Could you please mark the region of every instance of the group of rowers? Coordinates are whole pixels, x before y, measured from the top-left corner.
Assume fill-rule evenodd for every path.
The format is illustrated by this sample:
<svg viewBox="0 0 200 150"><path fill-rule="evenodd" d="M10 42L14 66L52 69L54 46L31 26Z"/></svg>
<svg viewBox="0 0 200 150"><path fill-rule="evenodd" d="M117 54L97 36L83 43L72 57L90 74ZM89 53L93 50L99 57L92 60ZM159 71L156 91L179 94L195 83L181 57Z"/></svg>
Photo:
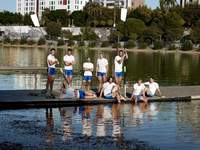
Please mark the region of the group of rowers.
<svg viewBox="0 0 200 150"><path fill-rule="evenodd" d="M99 97L99 98L112 99L116 99L118 102L125 101L127 96L122 96L120 89L121 82L123 78L123 64L126 59L128 59L128 53L124 50L118 50L117 53L118 53L114 60L114 64L115 68L114 70L115 78L115 82L112 77L107 77L108 69L108 60L104 57L103 53L100 53L96 64L96 76L99 82L98 90L99 91L95 92L90 89L91 85L92 77L92 73L94 70L94 65L89 57L87 58L86 62L83 63L83 67L84 73L82 85L80 89L72 89L73 71L73 67L75 64L75 58L73 55L73 50L69 48L66 52L65 56L63 57L64 67L61 71L64 76L64 80L61 85L61 97L66 99L66 95L71 91L72 97L80 99L91 99ZM139 80L133 85L133 92L131 93L129 98L134 102L142 101L147 102L149 97L158 96L162 97L162 94L159 88L159 84L155 82L153 78L150 78L148 82L143 83L141 79L137 79ZM55 48L50 49L50 53L47 57L48 72L48 76L46 86L46 95L54 97L53 92L52 94L54 80L56 73L56 65L59 65L59 61L55 56Z"/></svg>

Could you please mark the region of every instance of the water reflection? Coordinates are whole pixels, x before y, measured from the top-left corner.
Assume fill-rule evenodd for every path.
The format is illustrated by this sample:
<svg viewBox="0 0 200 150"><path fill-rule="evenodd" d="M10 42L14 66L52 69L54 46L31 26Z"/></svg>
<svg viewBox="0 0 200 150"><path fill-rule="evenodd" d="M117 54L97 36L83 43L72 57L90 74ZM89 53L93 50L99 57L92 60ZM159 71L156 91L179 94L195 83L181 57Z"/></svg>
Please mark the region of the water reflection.
<svg viewBox="0 0 200 150"><path fill-rule="evenodd" d="M107 141L105 139L109 138L118 143L129 140L137 139L148 142L162 149L199 149L200 143L200 128L199 123L200 109L200 105L199 101L191 101L193 102L181 103L158 103L131 105L124 104L108 105L88 106L60 108L56 108L43 110L44 109L24 110L0 111L0 116L2 120L0 128L0 142L8 141L20 143L27 146L48 146L48 149L54 149L58 146L71 146L70 149L78 147L90 148L90 146L99 142L104 143L99 147L104 146ZM43 147L43 149L47 149L47 147Z"/></svg>
<svg viewBox="0 0 200 150"><path fill-rule="evenodd" d="M158 53L153 52L129 52L129 58L127 62L127 80L131 81L135 81L139 78L145 80L152 76L157 80L158 80L161 85L196 85L200 84L200 73L199 69L200 65L200 55L198 54L173 53L157 52ZM46 67L46 57L49 49L30 48L2 47L0 49L0 66L16 67ZM76 61L74 68L76 74L75 77L81 80L83 75L83 70L82 65L88 55L92 60L92 61L96 66L96 61L98 57L99 52L95 50L81 49L73 51ZM109 76L113 75L114 64L113 61L117 52L113 51L103 50L104 56L109 60L109 69L108 74ZM63 58L65 51L64 49L58 49L56 54L58 59L61 63L59 67L63 66ZM93 85L97 85L97 80L94 80L93 81ZM96 79L96 77L92 78ZM7 77L8 79L10 76ZM6 76L4 78L6 79Z"/></svg>
<svg viewBox="0 0 200 150"><path fill-rule="evenodd" d="M65 141L70 140L74 133L80 133L84 136L90 136L95 135L98 137L111 136L117 138L122 137L123 135L123 129L124 129L128 126L139 126L143 124L144 123L144 119L148 118L148 121L152 121L156 116L158 112L157 106L154 104L149 104L141 103L137 105L122 105L118 104L114 105L98 105L95 110L93 106L81 106L77 108L59 108L59 110L61 121L61 128L63 135L63 141Z"/></svg>

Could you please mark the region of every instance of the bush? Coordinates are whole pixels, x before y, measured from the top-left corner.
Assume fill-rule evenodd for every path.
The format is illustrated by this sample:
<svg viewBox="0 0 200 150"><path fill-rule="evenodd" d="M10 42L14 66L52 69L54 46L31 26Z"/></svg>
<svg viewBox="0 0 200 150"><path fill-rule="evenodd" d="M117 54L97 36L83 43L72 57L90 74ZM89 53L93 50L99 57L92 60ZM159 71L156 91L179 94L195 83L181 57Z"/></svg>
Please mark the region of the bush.
<svg viewBox="0 0 200 150"><path fill-rule="evenodd" d="M58 46L63 46L65 43L63 39L59 39L57 45Z"/></svg>
<svg viewBox="0 0 200 150"><path fill-rule="evenodd" d="M37 43L39 45L45 45L46 44L46 40L44 38L40 38Z"/></svg>
<svg viewBox="0 0 200 150"><path fill-rule="evenodd" d="M192 44L191 40L186 40L182 45L181 49L184 51L192 50L193 48L193 42Z"/></svg>
<svg viewBox="0 0 200 150"><path fill-rule="evenodd" d="M140 44L139 42L139 47L137 48L142 49L146 49L148 45L146 42L141 42Z"/></svg>
<svg viewBox="0 0 200 150"><path fill-rule="evenodd" d="M3 43L6 44L11 43L11 41L9 37L5 37Z"/></svg>
<svg viewBox="0 0 200 150"><path fill-rule="evenodd" d="M96 43L94 42L89 42L89 45L87 46L91 47L95 47L96 45Z"/></svg>
<svg viewBox="0 0 200 150"><path fill-rule="evenodd" d="M11 41L11 44L14 45L19 44L21 42L17 39L15 39Z"/></svg>
<svg viewBox="0 0 200 150"><path fill-rule="evenodd" d="M25 37L21 38L20 43L22 45L26 44L27 42L27 38L23 38Z"/></svg>
<svg viewBox="0 0 200 150"><path fill-rule="evenodd" d="M120 43L113 43L112 46L112 48L120 48L121 47Z"/></svg>
<svg viewBox="0 0 200 150"><path fill-rule="evenodd" d="M74 46L74 41L72 40L68 40L67 44L68 43L67 45L70 46Z"/></svg>
<svg viewBox="0 0 200 150"><path fill-rule="evenodd" d="M176 50L177 49L175 45L174 44L170 44L172 45L169 45L168 50Z"/></svg>
<svg viewBox="0 0 200 150"><path fill-rule="evenodd" d="M27 43L29 45L34 45L36 42L33 40L28 40Z"/></svg>
<svg viewBox="0 0 200 150"><path fill-rule="evenodd" d="M160 41L156 41L155 40L153 49L156 50L164 48L163 47L163 43Z"/></svg>
<svg viewBox="0 0 200 150"><path fill-rule="evenodd" d="M101 45L101 47L108 47L110 45L108 41L103 41Z"/></svg>
<svg viewBox="0 0 200 150"><path fill-rule="evenodd" d="M134 48L135 46L135 41L133 40L128 40L127 47L128 48Z"/></svg>
<svg viewBox="0 0 200 150"><path fill-rule="evenodd" d="M78 46L84 46L85 45L84 41L78 41Z"/></svg>

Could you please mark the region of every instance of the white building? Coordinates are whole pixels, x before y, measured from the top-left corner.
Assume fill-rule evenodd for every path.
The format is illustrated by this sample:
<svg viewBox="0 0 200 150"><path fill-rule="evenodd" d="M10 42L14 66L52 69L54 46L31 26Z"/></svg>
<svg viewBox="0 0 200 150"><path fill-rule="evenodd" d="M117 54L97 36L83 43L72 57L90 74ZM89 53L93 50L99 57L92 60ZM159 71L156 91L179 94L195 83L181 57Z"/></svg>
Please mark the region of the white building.
<svg viewBox="0 0 200 150"><path fill-rule="evenodd" d="M131 8L136 8L140 6L143 6L144 4L144 0L93 0L96 2L100 3L105 7L113 8L114 6L118 7Z"/></svg>
<svg viewBox="0 0 200 150"><path fill-rule="evenodd" d="M200 4L200 0L180 0L180 5L183 7L188 4Z"/></svg>
<svg viewBox="0 0 200 150"><path fill-rule="evenodd" d="M76 11L78 10L82 10L85 5L89 0L16 0L16 12L21 13L23 15L27 13L31 13L31 12L35 13L40 17L42 16L42 12L43 12L45 8L52 10L64 9L70 12Z"/></svg>

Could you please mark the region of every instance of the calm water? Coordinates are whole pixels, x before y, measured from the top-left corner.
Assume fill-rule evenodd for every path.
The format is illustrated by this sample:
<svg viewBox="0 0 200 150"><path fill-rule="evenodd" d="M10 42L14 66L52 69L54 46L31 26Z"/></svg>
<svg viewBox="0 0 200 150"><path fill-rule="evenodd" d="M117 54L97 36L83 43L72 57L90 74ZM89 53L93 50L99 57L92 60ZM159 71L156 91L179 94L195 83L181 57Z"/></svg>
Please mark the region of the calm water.
<svg viewBox="0 0 200 150"><path fill-rule="evenodd" d="M20 144L26 149L110 149L123 149L132 143L139 143L139 145L149 145L146 149L152 148L169 149L200 149L200 101L185 103L153 103L148 105L140 104L135 106L131 105L108 105L61 108L55 108L51 110L41 109L15 110L0 110L0 147L2 142L8 142ZM134 81L139 77L146 79L151 76L157 79L161 85L196 85L200 84L200 55L173 53L168 54L162 53L153 53L135 52L129 54L127 77L129 81ZM46 66L46 56L48 51L44 49L10 48L0 48L0 66L19 67L42 67ZM46 80L46 73L34 73L12 72L10 73L4 72L0 74L0 90L17 89L39 89L44 88ZM77 62L75 69L76 74L74 78L74 85L81 80L82 70L82 63L88 55L95 63L99 52L92 50L79 51L75 50L75 55ZM109 52L105 51L105 55L109 60L109 74L112 75L113 61L116 52ZM61 60L64 53L64 50L57 50L57 57ZM57 76L55 85L58 87L62 78L63 77ZM121 148L121 145L125 147Z"/></svg>
<svg viewBox="0 0 200 150"><path fill-rule="evenodd" d="M129 58L127 62L127 81L135 82L139 77L146 81L149 77L153 77L162 85L200 85L200 55L196 54L167 53L137 52L129 52ZM31 48L4 48L0 47L0 66L17 67L46 67L46 57L49 51L45 49ZM21 73L2 73L0 76L0 89L31 89L35 88L40 89L44 87L46 80L46 74L37 73L35 74L31 73L27 74ZM82 64L87 56L91 57L92 61L95 65L98 57L98 52L94 50L75 50L74 53L77 62L75 66L75 74L76 81L79 80L81 81L83 72L82 69ZM116 54L116 51L103 51L106 57L109 61L109 75L113 75L113 71L114 65L113 61ZM64 54L64 50L60 49L57 52L57 56L61 62ZM56 85L59 85L62 76L58 75L57 78ZM96 85L96 79L94 76L93 85ZM74 79L74 85L77 84ZM60 64L63 66L63 63Z"/></svg>
<svg viewBox="0 0 200 150"><path fill-rule="evenodd" d="M109 142L108 138L119 143L122 141L129 141L134 142L136 139L156 148L164 149L181 149L186 150L192 149L196 150L200 149L200 122L199 118L200 114L200 102L192 102L190 103L152 103L147 106L143 104L133 105L110 105L88 106L61 108L55 108L51 110L42 109L20 110L0 111L1 124L0 127L0 143L7 141L14 143L22 144L25 148L42 149L46 148L51 149L58 149L62 148L67 149L93 149L98 143L97 137L103 139L104 143L101 144L99 149L115 149L115 146L107 147Z"/></svg>

